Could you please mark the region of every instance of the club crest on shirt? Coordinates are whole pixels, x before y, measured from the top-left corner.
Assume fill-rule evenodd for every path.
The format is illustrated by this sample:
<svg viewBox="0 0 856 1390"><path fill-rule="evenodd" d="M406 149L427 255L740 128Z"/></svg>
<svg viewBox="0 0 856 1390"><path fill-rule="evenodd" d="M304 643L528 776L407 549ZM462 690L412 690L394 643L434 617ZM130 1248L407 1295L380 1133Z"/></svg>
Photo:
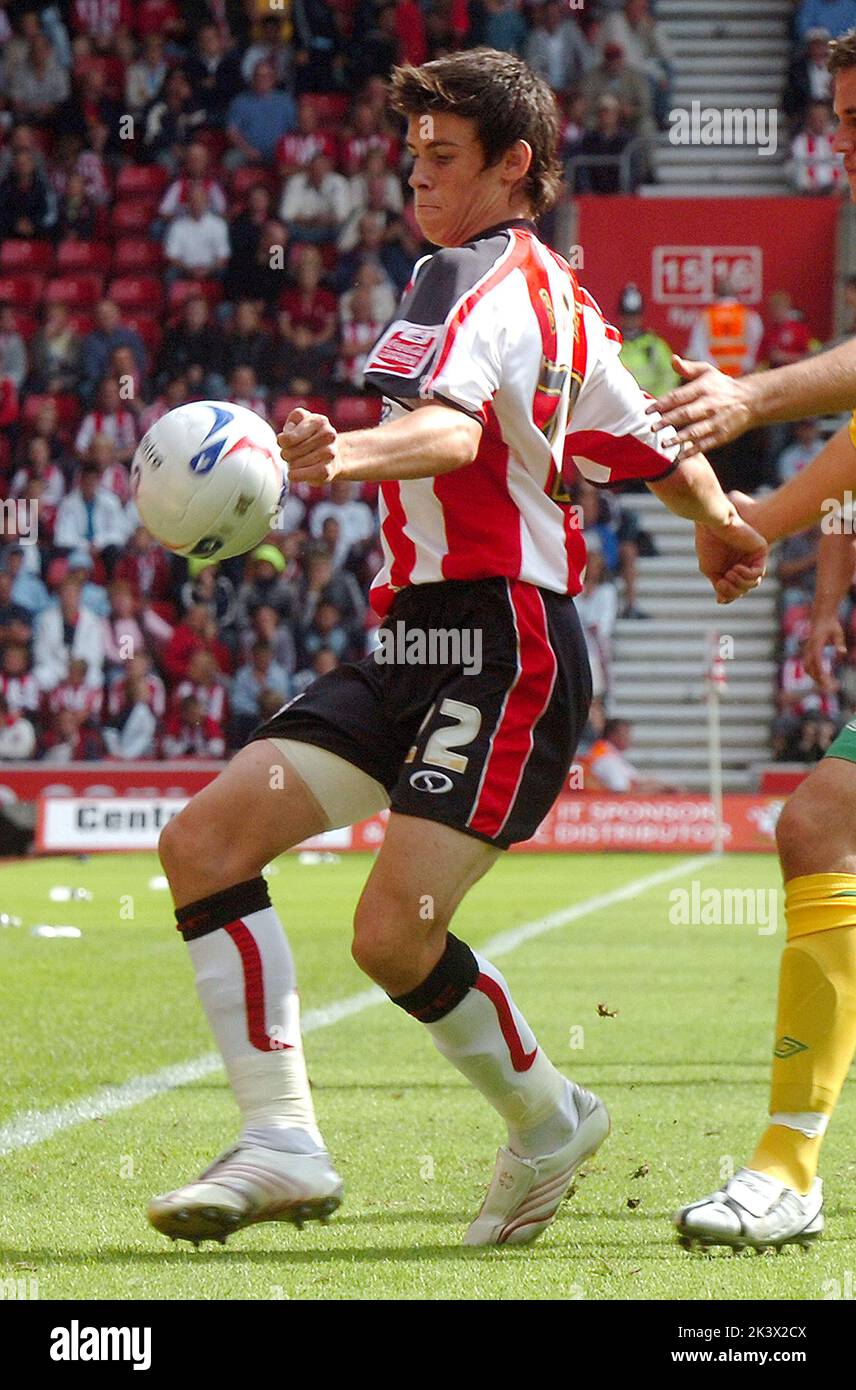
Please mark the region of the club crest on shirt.
<svg viewBox="0 0 856 1390"><path fill-rule="evenodd" d="M365 368L366 372L376 371L389 375L407 378L415 378L419 376L434 352L442 331L442 325L430 326L415 325L399 320L390 325L375 347Z"/></svg>

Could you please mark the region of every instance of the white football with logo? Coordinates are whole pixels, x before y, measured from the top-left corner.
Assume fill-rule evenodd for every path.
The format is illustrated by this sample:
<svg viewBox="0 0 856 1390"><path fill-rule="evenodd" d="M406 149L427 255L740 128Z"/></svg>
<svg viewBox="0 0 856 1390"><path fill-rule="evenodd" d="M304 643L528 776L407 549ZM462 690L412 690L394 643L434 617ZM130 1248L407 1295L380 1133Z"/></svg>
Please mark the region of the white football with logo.
<svg viewBox="0 0 856 1390"><path fill-rule="evenodd" d="M287 489L286 475L273 428L254 411L222 401L201 401L182 405L161 417L142 438L131 463L131 488L143 525L169 550L187 557L222 559L248 552L264 540L273 524Z"/></svg>

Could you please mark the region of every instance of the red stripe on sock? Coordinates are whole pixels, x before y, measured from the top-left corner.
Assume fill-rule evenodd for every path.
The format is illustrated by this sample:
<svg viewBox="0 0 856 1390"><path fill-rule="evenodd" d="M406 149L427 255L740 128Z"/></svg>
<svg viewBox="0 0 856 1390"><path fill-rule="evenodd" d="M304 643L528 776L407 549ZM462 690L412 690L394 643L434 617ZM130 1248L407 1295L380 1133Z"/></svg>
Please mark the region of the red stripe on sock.
<svg viewBox="0 0 856 1390"><path fill-rule="evenodd" d="M484 973L479 973L474 987L487 996L495 1007L501 1031L509 1051L514 1070L519 1073L528 1071L533 1064L537 1053L537 1045L530 1054L525 1052L522 1041L514 1020L509 1000L498 983L490 976Z"/></svg>
<svg viewBox="0 0 856 1390"><path fill-rule="evenodd" d="M267 1031L265 1012L263 964L257 943L252 933L241 919L226 924L225 929L235 944L240 955L244 978L245 1005L249 1040L253 1047L261 1051L281 1050L292 1045L279 1042L273 1043Z"/></svg>

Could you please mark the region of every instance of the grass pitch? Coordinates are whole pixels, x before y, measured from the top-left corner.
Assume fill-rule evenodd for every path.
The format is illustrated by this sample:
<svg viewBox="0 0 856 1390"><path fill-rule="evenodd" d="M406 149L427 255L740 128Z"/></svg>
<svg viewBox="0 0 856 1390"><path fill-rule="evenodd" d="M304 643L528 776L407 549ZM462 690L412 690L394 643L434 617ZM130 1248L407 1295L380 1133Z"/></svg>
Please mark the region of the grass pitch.
<svg viewBox="0 0 856 1390"><path fill-rule="evenodd" d="M680 855L507 855L471 893L456 919L456 931L475 946L529 923L496 959L543 1046L559 1067L605 1097L614 1129L550 1231L529 1249L473 1251L460 1246L461 1234L479 1206L502 1134L498 1118L435 1051L419 1026L386 1002L365 1004L342 1018L319 1010L367 991L348 953L350 915L371 861L366 855L307 866L292 855L279 859L269 885L296 952L304 1013L315 1023L305 1044L320 1122L346 1184L346 1201L328 1226L262 1225L237 1234L225 1247L170 1245L146 1225L146 1199L193 1177L235 1137L236 1113L222 1073L200 1064L189 1083L164 1089L163 1069L210 1055L212 1043L165 892L149 886L159 868L153 855L50 860L0 865L0 911L21 916L23 926L0 926L3 1095L0 1099L1 1280L32 1281L41 1299L819 1299L849 1295L856 1258L856 1095L847 1090L824 1147L828 1234L814 1251L765 1256L687 1255L674 1244L669 1213L711 1189L747 1156L765 1116L776 981L784 927L767 936L751 926L679 926L669 923L670 893L697 878L703 887L776 889L779 873L772 857L738 856L703 863ZM39 924L78 926L80 939L33 937L30 929ZM92 901L52 902L53 885L87 888ZM101 1092L88 1109L69 1108Z"/></svg>

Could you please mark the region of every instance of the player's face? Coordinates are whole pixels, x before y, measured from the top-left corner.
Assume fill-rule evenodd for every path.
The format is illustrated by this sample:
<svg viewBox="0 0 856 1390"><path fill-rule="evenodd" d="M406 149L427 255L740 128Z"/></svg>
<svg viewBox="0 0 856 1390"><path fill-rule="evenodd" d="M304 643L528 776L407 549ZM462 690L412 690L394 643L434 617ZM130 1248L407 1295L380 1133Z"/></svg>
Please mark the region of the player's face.
<svg viewBox="0 0 856 1390"><path fill-rule="evenodd" d="M856 202L856 67L837 72L835 80L834 108L838 123L834 139L834 149L842 156L850 188L851 200Z"/></svg>
<svg viewBox="0 0 856 1390"><path fill-rule="evenodd" d="M529 215L529 208L515 192L531 161L531 149L521 140L493 167L485 168L484 155L472 121L449 113L437 113L430 115L409 117L407 147L415 159L408 182L415 192L415 216L421 230L428 240L438 246L460 246L479 232L508 218Z"/></svg>

